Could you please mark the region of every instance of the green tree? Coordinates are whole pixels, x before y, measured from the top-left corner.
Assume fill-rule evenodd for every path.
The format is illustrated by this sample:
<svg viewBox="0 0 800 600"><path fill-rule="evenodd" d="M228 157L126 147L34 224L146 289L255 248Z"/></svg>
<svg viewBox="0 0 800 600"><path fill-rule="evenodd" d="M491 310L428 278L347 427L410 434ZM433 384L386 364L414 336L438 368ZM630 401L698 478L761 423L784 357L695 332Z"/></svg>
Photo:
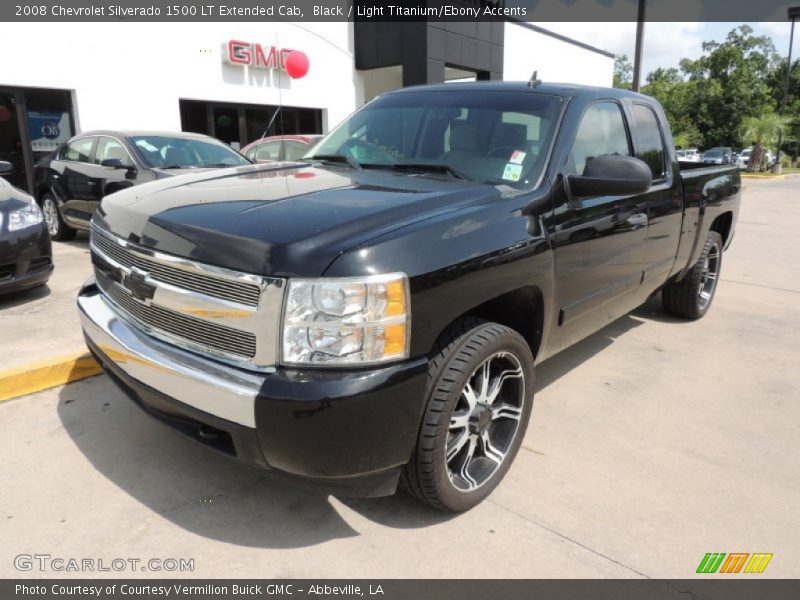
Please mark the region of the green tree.
<svg viewBox="0 0 800 600"><path fill-rule="evenodd" d="M627 55L617 55L615 59L613 73L613 87L623 89L631 89L632 85L632 79L633 67Z"/></svg>
<svg viewBox="0 0 800 600"><path fill-rule="evenodd" d="M681 70L687 81L686 103L682 107L684 111L680 116L689 118L703 136L705 145L738 146L744 119L761 115L774 110L777 105L768 77L780 61L770 36L754 36L752 27L742 25L728 33L724 42L709 41L703 43L703 55L696 60L682 59Z"/></svg>
<svg viewBox="0 0 800 600"><path fill-rule="evenodd" d="M695 148L702 145L702 136L696 127L689 125L683 130L673 129L673 137L676 148Z"/></svg>
<svg viewBox="0 0 800 600"><path fill-rule="evenodd" d="M744 119L773 111L778 105L775 93L776 74L780 62L771 38L767 36L755 36L751 27L742 25L728 33L723 42L709 41L703 43L703 55L696 60L682 59L679 69L658 69L649 74L643 91L662 101L674 132L684 133L700 146L739 146L741 141L741 126Z"/></svg>
<svg viewBox="0 0 800 600"><path fill-rule="evenodd" d="M785 132L781 151L793 156L795 162L798 157L798 138L800 134L800 58L793 63L789 81L788 100L785 115L790 119L790 123ZM773 70L768 74L767 83L771 89L776 106L780 108L783 104L783 90L788 60L784 58L780 60Z"/></svg>
<svg viewBox="0 0 800 600"><path fill-rule="evenodd" d="M763 170L764 166L764 146L772 144L777 140L778 134L784 131L789 123L789 118L773 112L769 112L757 117L748 117L742 122L741 137L745 140L752 141L753 147L748 164L748 170L755 172Z"/></svg>

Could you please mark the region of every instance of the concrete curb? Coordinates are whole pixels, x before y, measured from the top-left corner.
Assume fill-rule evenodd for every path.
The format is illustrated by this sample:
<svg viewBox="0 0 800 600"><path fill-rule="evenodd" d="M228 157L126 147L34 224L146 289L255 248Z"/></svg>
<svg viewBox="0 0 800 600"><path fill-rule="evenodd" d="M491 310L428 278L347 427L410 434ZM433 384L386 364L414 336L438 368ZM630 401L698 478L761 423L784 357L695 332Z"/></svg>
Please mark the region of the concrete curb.
<svg viewBox="0 0 800 600"><path fill-rule="evenodd" d="M772 175L748 174L742 174L741 177L743 179L750 179L773 180L781 180L786 178L786 177L791 174L787 173L786 174Z"/></svg>
<svg viewBox="0 0 800 600"><path fill-rule="evenodd" d="M90 354L83 352L49 359L0 372L0 403L8 400L100 374L102 370Z"/></svg>

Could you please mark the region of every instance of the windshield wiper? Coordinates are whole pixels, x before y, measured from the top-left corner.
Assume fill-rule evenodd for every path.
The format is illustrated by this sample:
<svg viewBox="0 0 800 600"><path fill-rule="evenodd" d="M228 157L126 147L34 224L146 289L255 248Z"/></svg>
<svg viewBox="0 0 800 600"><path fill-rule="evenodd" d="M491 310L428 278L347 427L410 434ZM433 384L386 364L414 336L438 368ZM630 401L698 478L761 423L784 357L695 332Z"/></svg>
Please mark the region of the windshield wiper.
<svg viewBox="0 0 800 600"><path fill-rule="evenodd" d="M406 170L413 171L426 171L449 174L457 179L470 180L471 178L451 165L443 163L428 163L422 162L418 163L402 162L402 163L366 165L366 167L383 168L393 170L402 171Z"/></svg>
<svg viewBox="0 0 800 600"><path fill-rule="evenodd" d="M166 166L162 166L158 168L165 169L186 169L195 168L194 165L170 165Z"/></svg>
<svg viewBox="0 0 800 600"><path fill-rule="evenodd" d="M306 160L317 160L327 162L346 163L354 169L359 170L363 167L357 161L350 156L339 154L321 154L308 157L306 157Z"/></svg>

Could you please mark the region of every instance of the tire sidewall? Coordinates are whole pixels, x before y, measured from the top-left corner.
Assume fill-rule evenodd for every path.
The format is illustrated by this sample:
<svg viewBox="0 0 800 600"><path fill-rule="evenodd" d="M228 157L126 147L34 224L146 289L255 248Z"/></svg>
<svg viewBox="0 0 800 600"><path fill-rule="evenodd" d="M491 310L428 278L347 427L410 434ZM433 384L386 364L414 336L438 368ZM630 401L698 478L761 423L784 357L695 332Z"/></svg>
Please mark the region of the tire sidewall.
<svg viewBox="0 0 800 600"><path fill-rule="evenodd" d="M514 460L524 437L533 406L534 362L528 345L522 337L512 330L505 328L506 332L501 336L481 345L481 350L467 360L453 384L441 413L442 417L436 429L434 448L432 454L435 466L434 476L439 498L446 509L459 512L470 509L488 496L501 482ZM498 352L508 352L514 354L522 366L524 381L524 392L523 409L515 436L503 462L491 478L479 488L471 492L464 492L455 488L449 478L445 457L450 418L465 385L480 365L488 358ZM463 360L465 356L463 352L464 346L483 327L479 327L466 334L463 341L454 351L436 377L426 399L430 402L432 394L436 394L444 377L457 372L450 368L456 360Z"/></svg>
<svg viewBox="0 0 800 600"><path fill-rule="evenodd" d="M719 283L719 278L721 274L723 259L722 237L716 232L711 232L707 240L706 245L700 259L695 267L697 271L695 275L697 282L695 290L696 296L696 311L699 317L703 317L708 311L713 303ZM712 292L711 296L705 306L701 306L699 293L701 284L700 280L703 264L714 248L715 246L718 252L717 267L717 279Z"/></svg>

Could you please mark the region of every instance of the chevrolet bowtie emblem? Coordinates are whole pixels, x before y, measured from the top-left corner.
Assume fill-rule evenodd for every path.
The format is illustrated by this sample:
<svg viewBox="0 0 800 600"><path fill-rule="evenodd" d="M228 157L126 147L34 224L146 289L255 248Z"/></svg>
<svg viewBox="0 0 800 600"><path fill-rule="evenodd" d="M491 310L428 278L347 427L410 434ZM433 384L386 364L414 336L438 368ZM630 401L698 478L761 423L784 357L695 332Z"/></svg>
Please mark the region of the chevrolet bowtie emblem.
<svg viewBox="0 0 800 600"><path fill-rule="evenodd" d="M129 290L132 296L139 301L146 303L153 299L155 293L156 287L146 282L148 273L134 267L129 274L123 275L121 284Z"/></svg>

